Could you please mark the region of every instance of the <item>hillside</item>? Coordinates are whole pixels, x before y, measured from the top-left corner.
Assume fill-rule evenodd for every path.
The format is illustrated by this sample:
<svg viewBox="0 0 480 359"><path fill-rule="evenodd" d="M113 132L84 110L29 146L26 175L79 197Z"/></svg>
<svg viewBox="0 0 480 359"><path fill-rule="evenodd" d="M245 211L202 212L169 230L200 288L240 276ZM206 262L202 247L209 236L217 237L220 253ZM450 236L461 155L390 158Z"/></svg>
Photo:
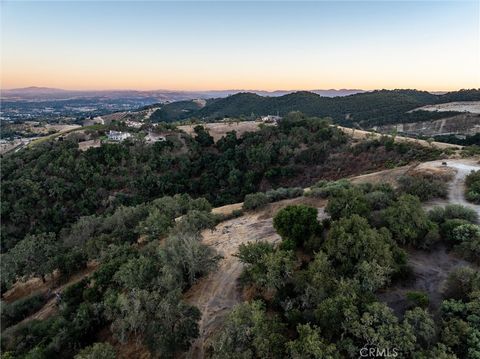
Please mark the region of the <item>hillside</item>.
<svg viewBox="0 0 480 359"><path fill-rule="evenodd" d="M451 112L440 114L436 112L416 111L408 114L408 111L424 106L453 101L469 101L480 100L480 90L465 90L438 95L423 91L411 90L379 90L370 92L359 93L343 97L323 97L314 93L305 91L288 94L276 97L266 97L251 93L240 93L224 98L209 100L206 105L196 111L192 111L193 101L178 103L167 104L159 111L158 120L169 121L181 120L192 117L210 119L220 119L226 117L257 116L273 114L285 115L292 111L299 111L309 116L324 117L330 117L338 124L350 126L359 125L363 128L369 128L373 126L392 123L412 122L439 119L448 115L453 116L457 112ZM167 112L170 116L161 116Z"/></svg>

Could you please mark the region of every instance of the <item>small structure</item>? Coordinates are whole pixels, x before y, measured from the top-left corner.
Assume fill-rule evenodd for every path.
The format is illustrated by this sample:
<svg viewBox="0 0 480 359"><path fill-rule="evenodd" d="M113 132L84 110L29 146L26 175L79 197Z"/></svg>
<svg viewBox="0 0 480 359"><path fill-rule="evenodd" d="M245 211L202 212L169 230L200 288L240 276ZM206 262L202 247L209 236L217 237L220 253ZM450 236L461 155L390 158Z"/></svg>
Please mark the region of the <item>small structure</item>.
<svg viewBox="0 0 480 359"><path fill-rule="evenodd" d="M115 131L110 130L108 134L108 139L111 141L115 141L119 142L123 141L128 138L131 137L131 134L127 132Z"/></svg>
<svg viewBox="0 0 480 359"><path fill-rule="evenodd" d="M141 127L143 124L143 123L135 121L130 120L126 120L128 121L125 121L125 124L129 127L137 128L137 129Z"/></svg>
<svg viewBox="0 0 480 359"><path fill-rule="evenodd" d="M265 123L275 123L275 124L282 119L282 117L277 115L278 116L272 115L269 115L261 117L261 121Z"/></svg>

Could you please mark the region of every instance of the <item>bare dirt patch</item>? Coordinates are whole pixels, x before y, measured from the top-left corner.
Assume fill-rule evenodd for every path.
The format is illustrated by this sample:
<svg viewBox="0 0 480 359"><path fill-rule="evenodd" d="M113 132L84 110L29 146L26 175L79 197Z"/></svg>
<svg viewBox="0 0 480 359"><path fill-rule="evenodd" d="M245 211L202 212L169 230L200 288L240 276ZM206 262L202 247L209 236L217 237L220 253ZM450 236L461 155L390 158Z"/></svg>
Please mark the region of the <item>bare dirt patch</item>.
<svg viewBox="0 0 480 359"><path fill-rule="evenodd" d="M101 141L98 139L94 139L96 140L91 140L83 141L78 143L79 149L79 150L84 151L88 150L89 148L93 148L100 147L101 145Z"/></svg>
<svg viewBox="0 0 480 359"><path fill-rule="evenodd" d="M221 325L226 316L234 306L242 301L241 289L238 281L243 269L242 263L234 256L238 251L239 244L261 241L275 243L282 240L273 227L273 217L278 210L292 204L306 204L319 208L319 219L325 218L323 207L327 202L323 199L300 197L270 204L263 210L246 214L241 217L222 222L213 230L203 231L203 243L213 247L223 257L217 270L195 284L185 295L186 300L191 304L196 306L202 313L202 317L199 323L200 331L200 336L193 344L186 356L188 358L203 358L204 350L212 336Z"/></svg>
<svg viewBox="0 0 480 359"><path fill-rule="evenodd" d="M438 112L449 111L465 112L476 113L480 113L480 101L464 101L460 102L452 102L440 104L430 105L425 106L412 110L413 111L421 110L426 111L440 111Z"/></svg>
<svg viewBox="0 0 480 359"><path fill-rule="evenodd" d="M400 136L396 136L395 140L399 142L409 143L413 143L421 145L427 147L435 147L441 149L446 149L450 148L455 149L463 148L463 146L439 142L434 141L430 142L423 140ZM351 135L355 139L372 139L379 138L385 134L379 134L379 133L349 128L340 126L336 126L345 133Z"/></svg>
<svg viewBox="0 0 480 359"><path fill-rule="evenodd" d="M455 256L452 252L448 252L445 246L440 246L430 251L408 250L408 263L413 271L414 279L409 283L396 285L378 294L378 298L390 306L395 311L397 315L402 315L408 307L408 301L405 295L410 291L419 291L427 293L430 301L430 308L433 312L437 310L442 300L442 296L445 282L450 272L457 268L465 266L471 266L471 264Z"/></svg>
<svg viewBox="0 0 480 359"><path fill-rule="evenodd" d="M206 128L214 139L215 142L225 135L227 132L236 131L238 137L242 136L245 132L254 132L259 130L259 126L263 122L249 121L240 121L238 122L219 122L177 126L177 128L184 131L190 135L194 135L194 127L200 125Z"/></svg>

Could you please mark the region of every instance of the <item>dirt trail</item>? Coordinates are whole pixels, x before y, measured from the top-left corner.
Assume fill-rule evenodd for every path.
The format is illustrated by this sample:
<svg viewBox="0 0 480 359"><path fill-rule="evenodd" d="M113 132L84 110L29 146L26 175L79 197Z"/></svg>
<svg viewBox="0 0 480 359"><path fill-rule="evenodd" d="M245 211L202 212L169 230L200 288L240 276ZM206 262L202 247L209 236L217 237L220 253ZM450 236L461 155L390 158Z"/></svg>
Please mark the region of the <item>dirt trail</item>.
<svg viewBox="0 0 480 359"><path fill-rule="evenodd" d="M45 305L39 310L33 314L27 317L13 326L11 327L15 327L27 322L34 320L44 320L48 318L57 312L58 308L55 296L53 298L49 299ZM96 269L97 265L92 265L87 268L71 277L69 281L51 290L52 293L57 292L61 293L68 287L73 284L77 283L88 276ZM27 295L37 294L42 294L47 295L48 287L45 285L33 292L31 292ZM20 299L19 297L14 300ZM23 295L22 299L25 295Z"/></svg>
<svg viewBox="0 0 480 359"><path fill-rule="evenodd" d="M456 256L453 252L449 252L443 244L429 251L411 250L408 251L408 262L412 269L415 279L410 283L392 287L378 295L379 299L387 303L400 316L407 308L408 303L405 297L406 293L410 291L422 291L428 293L431 309L435 311L439 306L442 300L442 294L445 281L451 271L459 267L466 266L472 266L472 264ZM457 159L453 160L442 160L423 163L417 167L420 169L424 169L444 167L441 162L447 162L447 167L455 169L456 173L449 185L448 199L431 201L425 204L425 209L429 209L435 206L443 206L447 204L458 204L466 206L475 210L480 215L480 206L471 204L464 199L464 185L465 177L469 174L471 170L480 170L480 165L477 160L463 159Z"/></svg>
<svg viewBox="0 0 480 359"><path fill-rule="evenodd" d="M444 200L439 200L428 202L426 206L431 207L435 205L458 204L471 208L476 211L480 218L480 206L466 201L464 194L465 190L465 177L472 171L480 170L480 164L478 159L450 159L448 160L443 160L428 162L421 164L418 168L441 167L443 162L446 162L448 168L453 168L456 172L454 179L450 182L448 198Z"/></svg>
<svg viewBox="0 0 480 359"><path fill-rule="evenodd" d="M187 301L198 308L202 313L202 317L199 323L200 331L200 337L195 341L187 354L187 358L203 358L205 341L209 338L235 304L240 302L240 290L237 280L242 271L242 265L237 258L233 256L237 251L240 244L259 241L277 242L281 239L274 230L271 218L265 219L259 219L260 213L256 213L229 220L221 223L212 231L204 231L203 236L203 243L210 245L216 249L218 253L224 257L221 261L218 270L212 273L195 285L186 295Z"/></svg>
<svg viewBox="0 0 480 359"><path fill-rule="evenodd" d="M238 250L240 244L259 241L265 241L273 243L280 241L280 237L273 227L273 216L280 209L288 205L303 203L319 208L319 218L325 217L323 209L326 200L306 197L286 200L270 204L266 209L255 213L248 213L241 217L232 219L221 223L213 230L203 231L203 243L212 246L223 257L217 270L201 280L186 293L186 300L191 304L196 306L202 313L202 317L199 323L200 331L200 336L192 345L190 351L186 354L186 358L202 358L204 354L204 349L212 335L223 322L225 317L235 305L241 302L241 293L238 279L244 267L234 255ZM237 209L237 205L229 209Z"/></svg>

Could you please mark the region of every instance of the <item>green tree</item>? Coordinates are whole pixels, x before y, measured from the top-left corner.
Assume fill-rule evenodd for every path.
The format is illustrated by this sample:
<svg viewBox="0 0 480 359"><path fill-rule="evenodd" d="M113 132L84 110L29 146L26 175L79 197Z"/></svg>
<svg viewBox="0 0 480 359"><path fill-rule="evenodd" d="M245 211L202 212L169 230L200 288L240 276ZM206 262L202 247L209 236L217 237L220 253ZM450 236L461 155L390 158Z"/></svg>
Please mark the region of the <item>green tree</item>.
<svg viewBox="0 0 480 359"><path fill-rule="evenodd" d="M150 257L141 256L129 260L121 266L119 270L115 273L114 278L115 281L122 285L123 288L130 289L153 289L159 286L158 280L161 273L159 265L155 259Z"/></svg>
<svg viewBox="0 0 480 359"><path fill-rule="evenodd" d="M430 314L424 309L417 307L406 312L404 318L404 323L412 327L414 335L415 335L417 344L417 348L428 348L433 342L435 338L436 334L435 322Z"/></svg>
<svg viewBox="0 0 480 359"><path fill-rule="evenodd" d="M341 358L335 345L327 343L320 335L320 329L309 324L297 325L298 338L287 343L287 350L291 359L328 359Z"/></svg>
<svg viewBox="0 0 480 359"><path fill-rule="evenodd" d="M198 234L184 233L175 233L168 237L164 246L159 249L160 256L165 266L170 267L170 270L179 272L187 286L191 286L198 278L208 273L216 267L220 258L212 248L201 243L200 238Z"/></svg>
<svg viewBox="0 0 480 359"><path fill-rule="evenodd" d="M121 293L107 305L107 316L113 321L111 327L113 333L118 340L125 342L132 338L138 341L143 340L155 352L166 358L172 358L176 352L188 349L190 342L199 335L197 322L200 318L200 311L182 301L180 292L174 291L165 294L160 292L134 289L126 293Z"/></svg>
<svg viewBox="0 0 480 359"><path fill-rule="evenodd" d="M366 343L370 343L379 348L396 348L406 356L414 351L415 345L415 337L413 329L410 325L400 324L397 318L389 307L382 303L374 302L367 306L367 310L359 317L351 320L348 324L348 329L354 337L356 337L360 345L364 345Z"/></svg>
<svg viewBox="0 0 480 359"><path fill-rule="evenodd" d="M480 226L472 224L464 224L459 226L454 229L452 234L454 242L459 244L455 248L455 250L462 254L466 258L470 260L475 262L480 263Z"/></svg>
<svg viewBox="0 0 480 359"><path fill-rule="evenodd" d="M395 240L400 244L405 245L409 244L417 246L421 245L424 238L429 232L435 229L435 226L427 217L421 206L420 200L416 197L411 195L402 195L392 205L381 212L381 218L383 222L392 233Z"/></svg>
<svg viewBox="0 0 480 359"><path fill-rule="evenodd" d="M260 301L254 301L250 303L244 303L236 306L229 315L223 329L212 342L212 349L213 353L212 358L217 359L236 359L259 358L274 359L284 357L284 344L286 339L283 334L284 328L276 316L271 316L267 315L264 304Z"/></svg>
<svg viewBox="0 0 480 359"><path fill-rule="evenodd" d="M349 217L356 214L367 218L371 211L370 204L362 191L357 188L350 188L339 191L333 196L330 197L325 210L334 219L338 219L344 217Z"/></svg>
<svg viewBox="0 0 480 359"><path fill-rule="evenodd" d="M56 239L55 234L51 233L45 233L37 235L28 235L6 254L2 255L2 276L4 281L9 282L14 281L16 276L37 276L45 280L45 276L52 273L58 266L57 260L62 255L62 248Z"/></svg>
<svg viewBox="0 0 480 359"><path fill-rule="evenodd" d="M367 220L357 215L347 218L343 218L338 221L333 222L323 247L324 250L332 262L333 266L343 275L352 275L355 273L361 277L361 281L368 280L370 284L365 283L366 287L374 287L385 284L394 264L393 255L391 249L389 232L384 229L378 231L370 227Z"/></svg>
<svg viewBox="0 0 480 359"><path fill-rule="evenodd" d="M271 244L264 242L258 242L241 245L239 251L236 255L246 266L242 275L244 280L256 284L259 288L274 289L279 289L284 286L292 276L296 265L297 265L293 251L288 251L276 249Z"/></svg>
<svg viewBox="0 0 480 359"><path fill-rule="evenodd" d="M301 246L302 244L313 236L318 234L321 228L320 224L318 223L317 216L318 212L316 208L300 205L290 205L280 210L274 217L273 222L274 227L283 240L291 243L295 246Z"/></svg>

